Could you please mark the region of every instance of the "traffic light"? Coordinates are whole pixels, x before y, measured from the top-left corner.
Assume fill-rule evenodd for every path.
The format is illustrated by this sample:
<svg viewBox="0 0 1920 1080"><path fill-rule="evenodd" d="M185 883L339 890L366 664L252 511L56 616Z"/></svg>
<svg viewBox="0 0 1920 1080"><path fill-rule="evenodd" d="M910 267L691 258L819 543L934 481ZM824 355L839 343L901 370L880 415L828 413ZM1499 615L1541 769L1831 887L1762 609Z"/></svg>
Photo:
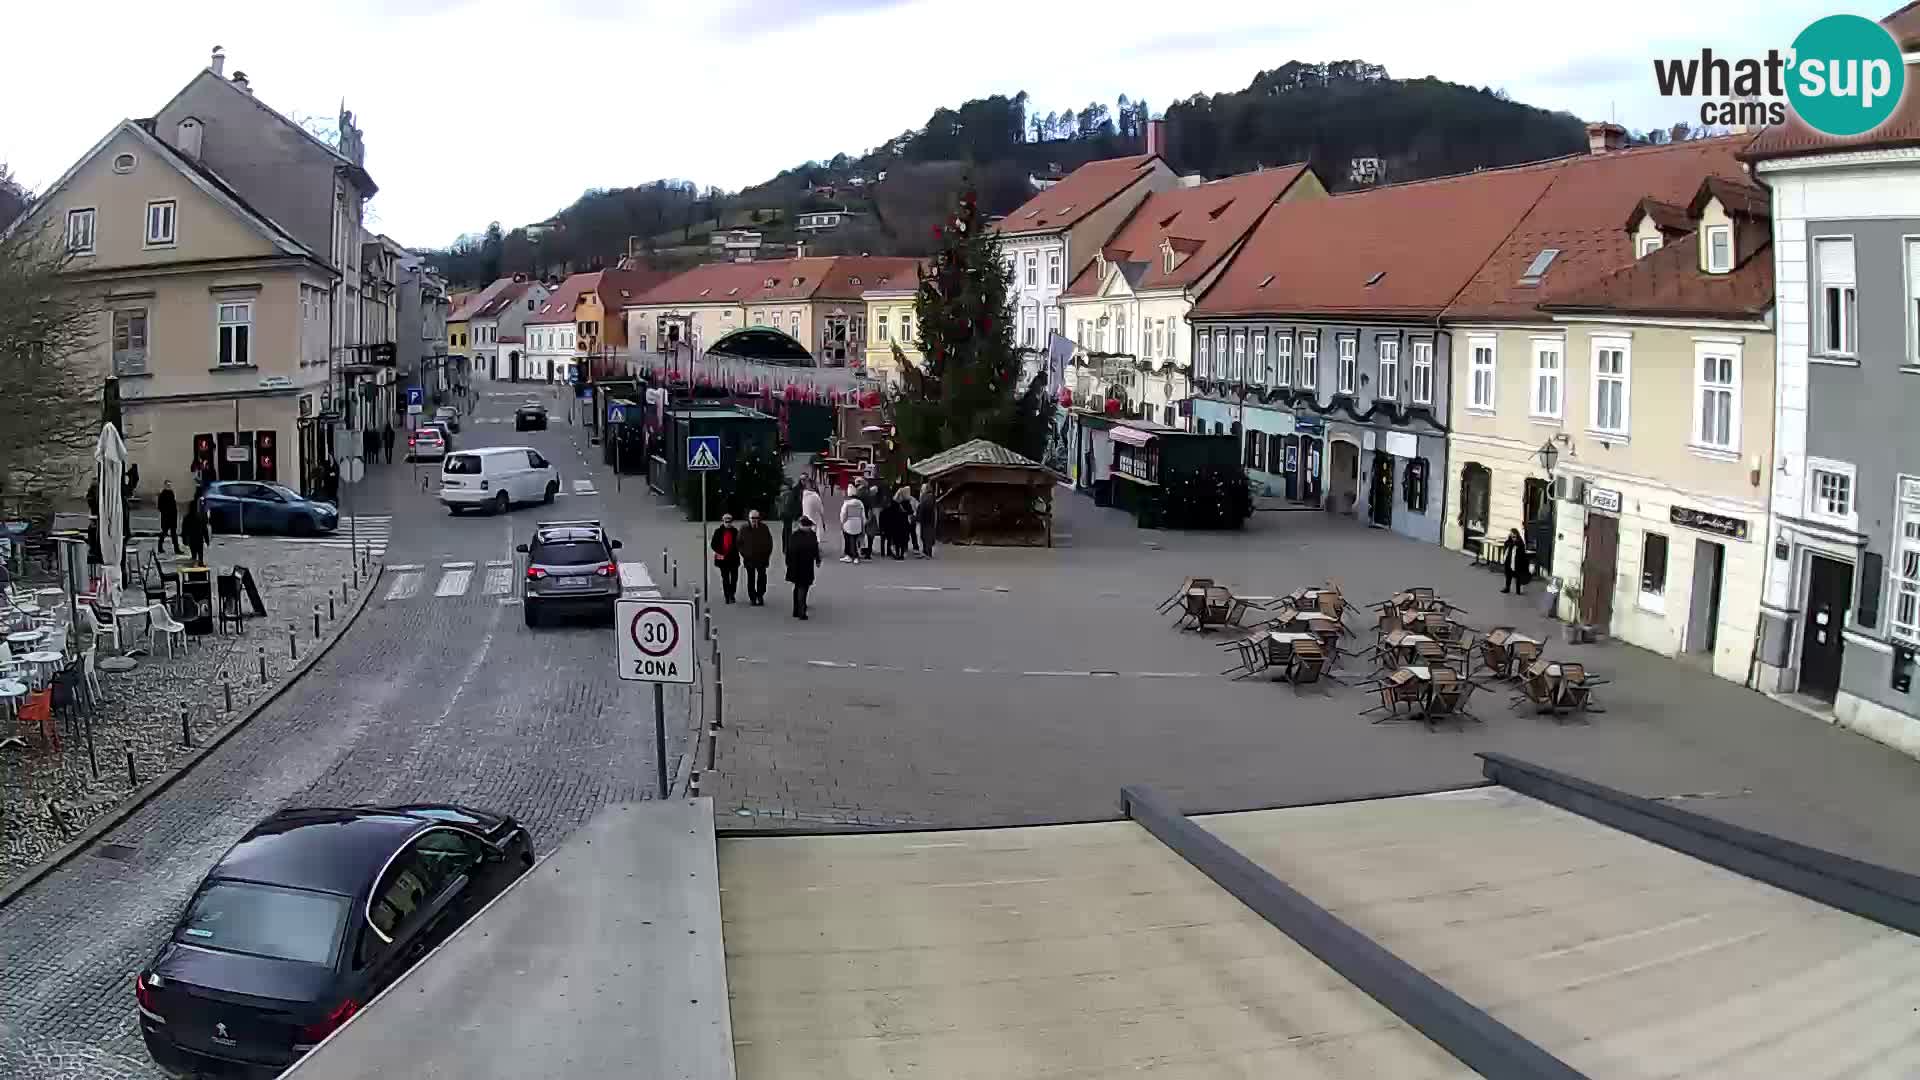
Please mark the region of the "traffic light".
<svg viewBox="0 0 1920 1080"><path fill-rule="evenodd" d="M196 475L204 475L214 468L215 454L215 443L212 434L200 434L195 436L193 452L193 465Z"/></svg>
<svg viewBox="0 0 1920 1080"><path fill-rule="evenodd" d="M269 430L261 430L254 433L254 479L264 482L272 482L277 480L276 463L275 433Z"/></svg>

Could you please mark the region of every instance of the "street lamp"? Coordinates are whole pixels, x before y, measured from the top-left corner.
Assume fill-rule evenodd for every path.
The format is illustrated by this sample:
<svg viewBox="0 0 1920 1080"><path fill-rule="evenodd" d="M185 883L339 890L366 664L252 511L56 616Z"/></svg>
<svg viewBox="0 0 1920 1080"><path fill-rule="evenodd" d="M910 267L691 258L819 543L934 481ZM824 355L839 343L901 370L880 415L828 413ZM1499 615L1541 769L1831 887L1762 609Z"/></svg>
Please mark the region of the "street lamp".
<svg viewBox="0 0 1920 1080"><path fill-rule="evenodd" d="M1557 461L1559 452L1551 440L1547 440L1536 452L1536 456L1539 460L1544 470L1551 474Z"/></svg>

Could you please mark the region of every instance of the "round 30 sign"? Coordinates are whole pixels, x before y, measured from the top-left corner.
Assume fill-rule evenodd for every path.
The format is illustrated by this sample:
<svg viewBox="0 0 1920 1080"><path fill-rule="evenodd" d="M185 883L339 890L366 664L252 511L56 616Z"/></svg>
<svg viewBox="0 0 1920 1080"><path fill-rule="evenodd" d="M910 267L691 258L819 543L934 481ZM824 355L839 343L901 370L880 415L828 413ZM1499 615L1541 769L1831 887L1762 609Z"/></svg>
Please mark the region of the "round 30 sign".
<svg viewBox="0 0 1920 1080"><path fill-rule="evenodd" d="M691 639L685 630L693 620L693 606L691 601L648 599L620 600L616 625L624 628L618 639L618 662L620 678L632 681L691 683L693 678Z"/></svg>

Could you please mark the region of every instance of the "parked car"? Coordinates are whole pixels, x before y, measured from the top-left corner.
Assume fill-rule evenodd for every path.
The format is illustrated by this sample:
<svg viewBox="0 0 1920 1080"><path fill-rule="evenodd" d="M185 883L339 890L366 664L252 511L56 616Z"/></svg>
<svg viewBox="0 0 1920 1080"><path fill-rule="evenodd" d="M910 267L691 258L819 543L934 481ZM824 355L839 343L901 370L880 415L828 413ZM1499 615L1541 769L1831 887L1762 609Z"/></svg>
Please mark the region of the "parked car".
<svg viewBox="0 0 1920 1080"><path fill-rule="evenodd" d="M443 460L449 450L450 444L445 433L438 427L427 425L419 428L409 434L407 459L411 461Z"/></svg>
<svg viewBox="0 0 1920 1080"><path fill-rule="evenodd" d="M558 521L538 523L531 542L517 545L516 551L528 558L522 582L522 607L525 624L533 628L547 615L588 613L612 621L622 590L616 554L622 543L611 539L598 521Z"/></svg>
<svg viewBox="0 0 1920 1080"><path fill-rule="evenodd" d="M445 455L442 466L440 499L454 516L469 508L490 507L495 513L505 513L514 503L553 502L559 491L559 479L550 462L536 451L527 447L485 447Z"/></svg>
<svg viewBox="0 0 1920 1080"><path fill-rule="evenodd" d="M529 400L517 409L515 415L515 423L516 431L536 430L545 430L548 425L548 415L545 405Z"/></svg>
<svg viewBox="0 0 1920 1080"><path fill-rule="evenodd" d="M436 408L432 418L433 423L445 425L447 432L458 433L460 429L457 409L452 406L441 406Z"/></svg>
<svg viewBox="0 0 1920 1080"><path fill-rule="evenodd" d="M338 527L338 510L333 504L306 498L293 489L277 483L246 481L220 481L209 485L206 494L206 509L211 527L215 532L276 533L298 536L310 536L332 532Z"/></svg>
<svg viewBox="0 0 1920 1080"><path fill-rule="evenodd" d="M202 881L163 945L134 979L138 1023L149 1054L163 1069L176 1073L273 1077L339 1026L524 873L533 863L530 835L510 817L453 805L421 804L404 806L284 810L261 822L226 853Z"/></svg>

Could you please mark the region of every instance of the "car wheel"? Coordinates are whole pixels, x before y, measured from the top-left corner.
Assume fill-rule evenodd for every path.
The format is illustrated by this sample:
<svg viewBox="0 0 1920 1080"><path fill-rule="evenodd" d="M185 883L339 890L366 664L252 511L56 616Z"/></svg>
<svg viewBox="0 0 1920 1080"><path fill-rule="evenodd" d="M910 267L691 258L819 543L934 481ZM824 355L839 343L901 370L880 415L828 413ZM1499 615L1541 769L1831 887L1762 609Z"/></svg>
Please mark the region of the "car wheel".
<svg viewBox="0 0 1920 1080"><path fill-rule="evenodd" d="M545 489L543 502L550 505L554 502L558 492L558 485L557 481L550 481Z"/></svg>
<svg viewBox="0 0 1920 1080"><path fill-rule="evenodd" d="M493 502L494 506L494 512L497 514L504 514L508 512L510 508L510 500L508 494L504 491L497 494Z"/></svg>
<svg viewBox="0 0 1920 1080"><path fill-rule="evenodd" d="M530 628L537 627L539 623L538 615L534 605L523 602L523 612L524 624Z"/></svg>

